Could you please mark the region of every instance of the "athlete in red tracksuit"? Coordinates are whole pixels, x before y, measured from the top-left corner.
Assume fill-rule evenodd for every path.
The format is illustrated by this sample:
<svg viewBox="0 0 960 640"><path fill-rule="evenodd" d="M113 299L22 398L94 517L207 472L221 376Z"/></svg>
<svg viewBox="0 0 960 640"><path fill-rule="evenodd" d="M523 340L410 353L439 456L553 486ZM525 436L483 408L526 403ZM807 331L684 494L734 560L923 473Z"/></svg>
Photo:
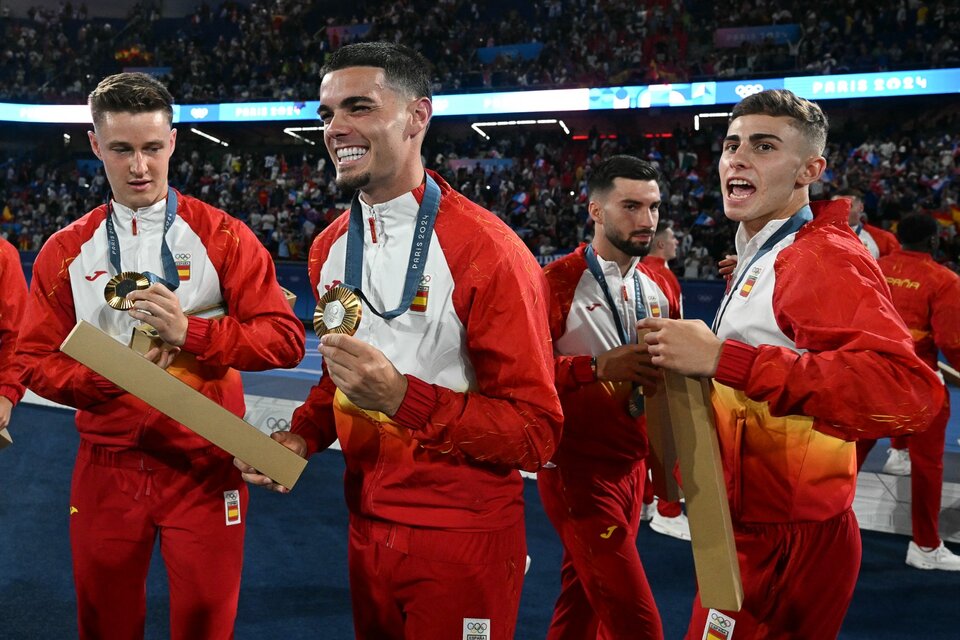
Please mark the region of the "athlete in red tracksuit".
<svg viewBox="0 0 960 640"><path fill-rule="evenodd" d="M81 638L143 638L147 573L154 545L159 537L170 589L171 636L175 638L232 638L240 585L247 490L229 455L59 351L60 344L78 321L86 320L126 345L134 326L149 320L168 346L149 350L145 356L236 415L244 415L244 399L239 370L258 370L295 365L303 356L303 329L279 290L271 257L247 226L219 210L168 188L166 172L177 134L170 127L172 99L160 83L144 74L121 74L104 79L90 97L94 115L93 150L103 161L114 198L50 237L37 257L19 347L27 372L28 386L43 397L77 408L76 423L81 438L70 496L70 529ZM150 273L177 287L174 293L160 282L126 297L136 306L128 312L110 308L103 297L106 283L120 270ZM229 316L212 320L185 316L184 310L198 309L225 302Z"/></svg>
<svg viewBox="0 0 960 640"><path fill-rule="evenodd" d="M679 301L663 280L656 277L638 258L649 249L657 224L660 195L657 170L648 163L630 156L613 156L593 168L589 181L589 212L596 225L593 242L549 264L544 270L551 290L550 326L554 344L556 382L564 412L564 432L552 465L538 472L538 485L544 509L564 545L561 585L547 639L663 638L662 624L636 546L649 449L644 416L633 416L627 408L634 385L644 381L634 373L639 362L647 358L645 345L636 344L636 317L678 317Z"/></svg>
<svg viewBox="0 0 960 640"><path fill-rule="evenodd" d="M661 220L649 254L642 258L642 264L664 280L668 288L666 290L679 301L677 317L683 317L682 296L681 286L677 277L669 267L668 262L676 257L678 243L670 223ZM683 513L680 501L671 502L661 498L656 501L656 513L651 522L651 528L656 531L684 539L689 539L689 525ZM652 482L647 484L643 501L648 504L653 503L654 495Z"/></svg>
<svg viewBox="0 0 960 640"><path fill-rule="evenodd" d="M929 216L913 215L903 219L897 227L905 249L880 258L879 263L890 288L894 305L912 334L917 354L933 369L937 370L938 348L953 367L960 366L960 276L934 261L932 255L938 244L938 223ZM911 501L913 538L908 548L907 564L925 569L960 570L960 558L944 547L938 532L943 476L943 459L946 428L950 413L949 396L929 429L921 433L904 438L908 446L911 463ZM860 440L857 445L858 469L874 445L875 440Z"/></svg>
<svg viewBox="0 0 960 640"><path fill-rule="evenodd" d="M22 268L19 253L15 247L0 237L0 431L8 426L12 409L22 398L24 390L22 361L15 356L18 335L27 297L27 287Z"/></svg>
<svg viewBox="0 0 960 640"><path fill-rule="evenodd" d="M390 43L360 43L338 49L323 70L320 97L325 140L341 189L358 189L351 212L340 217L313 242L308 273L319 298L340 282L358 288L365 298L356 334L325 334L321 341L324 375L294 415L292 430L273 436L294 450L308 454L328 448L338 437L346 460L345 493L350 514L349 569L356 638L458 638L506 640L514 635L525 564L523 481L517 469L538 470L553 454L560 433L561 411L553 381L546 282L536 261L514 232L495 216L457 193L434 172L425 172L421 160L422 142L432 111L426 61L408 48ZM249 481L270 486L270 480L238 461Z"/></svg>
<svg viewBox="0 0 960 640"><path fill-rule="evenodd" d="M784 90L769 90L748 97L734 108L719 164L725 216L740 222L737 238L738 267L711 330L699 321L643 320L639 326L653 330L645 336L654 363L686 375L715 377L712 397L744 592L743 606L739 612L705 610L697 596L686 638L836 638L852 596L860 563L860 535L851 506L856 485L856 439L921 432L929 426L944 402L944 386L914 352L910 336L889 300L889 291L877 264L849 229L847 202L809 203L808 185L819 179L825 166L826 117L816 105Z"/></svg>

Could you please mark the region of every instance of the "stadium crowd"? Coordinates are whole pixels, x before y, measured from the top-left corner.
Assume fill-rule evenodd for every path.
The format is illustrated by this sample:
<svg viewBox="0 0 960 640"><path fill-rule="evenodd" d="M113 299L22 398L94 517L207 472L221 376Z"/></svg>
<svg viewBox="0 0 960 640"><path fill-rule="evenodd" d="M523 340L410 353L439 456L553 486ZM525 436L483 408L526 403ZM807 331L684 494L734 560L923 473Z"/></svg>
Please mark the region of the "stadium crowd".
<svg viewBox="0 0 960 640"><path fill-rule="evenodd" d="M44 102L82 101L98 79L126 68L154 68L182 103L311 99L319 93L317 71L328 53L353 40L402 40L435 61L434 81L437 92L643 84L789 73L822 74L960 66L960 5L942 0L851 0L814 6L794 0L744 0L733 5L685 0L542 0L517 4L501 0L460 0L339 3L271 0L248 3L226 1L214 6L205 2L184 18L162 18L157 2L142 1L132 5L127 19L118 21L90 16L84 4L61 3L58 9L34 8L23 18L4 17L0 31L0 100ZM719 29L795 25L786 36L756 38L745 31L721 37Z"/></svg>
<svg viewBox="0 0 960 640"><path fill-rule="evenodd" d="M593 234L586 208L586 181L592 166L615 153L630 152L650 159L662 170L663 215L672 222L680 241L678 258L673 267L686 278L717 278L716 261L732 251L735 226L723 217L716 164L721 142L718 135L679 129L668 139L601 138L594 132L585 142L541 133L520 133L487 141L476 138L457 140L435 137L430 141L427 161L465 195L493 211L513 227L542 262L569 251ZM348 198L336 188L324 149L279 153L259 151L204 151L211 146L178 149L171 166L170 179L173 186L226 210L247 223L277 259L303 260L314 236L348 206ZM955 266L960 255L960 135L955 121L937 122L936 133L864 137L846 142L841 135L827 147L828 171L812 190L813 199L826 198L844 188L862 191L867 215L874 223L889 228L908 212L929 211L942 222L945 258ZM106 180L98 163L37 155L0 161L0 232L22 250L36 250L54 232L107 198Z"/></svg>

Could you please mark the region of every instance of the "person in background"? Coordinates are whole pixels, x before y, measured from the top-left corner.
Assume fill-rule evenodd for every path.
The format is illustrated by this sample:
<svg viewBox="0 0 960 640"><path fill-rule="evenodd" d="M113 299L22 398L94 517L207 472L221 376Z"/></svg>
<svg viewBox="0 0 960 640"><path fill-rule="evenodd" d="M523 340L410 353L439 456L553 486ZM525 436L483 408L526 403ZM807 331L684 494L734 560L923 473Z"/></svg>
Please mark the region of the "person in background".
<svg viewBox="0 0 960 640"><path fill-rule="evenodd" d="M556 384L564 410L564 431L552 466L539 471L537 481L544 509L563 543L561 586L547 638L663 638L662 624L636 546L647 472L646 461L649 451L640 385L656 386L656 379L645 379L643 364L649 362L645 344L637 344L636 320L645 317L679 317L679 294L640 259L653 243L660 207L659 173L650 163L625 154L608 158L594 169L588 180L588 211L595 224L594 240L544 268L550 288L550 327L554 345Z"/></svg>
<svg viewBox="0 0 960 640"><path fill-rule="evenodd" d="M960 276L933 260L939 244L939 224L929 215L913 214L902 219L898 225L898 235L903 249L880 258L879 263L891 291L893 303L912 334L917 355L936 372L938 366L938 351L942 352L951 366L960 367ZM906 564L915 568L960 571L960 557L946 547L939 535L939 519L943 481L943 464L946 429L950 414L949 393L943 407L927 430L904 438L912 468L911 493L912 539L907 547ZM875 440L862 439L857 442L858 470L875 444Z"/></svg>

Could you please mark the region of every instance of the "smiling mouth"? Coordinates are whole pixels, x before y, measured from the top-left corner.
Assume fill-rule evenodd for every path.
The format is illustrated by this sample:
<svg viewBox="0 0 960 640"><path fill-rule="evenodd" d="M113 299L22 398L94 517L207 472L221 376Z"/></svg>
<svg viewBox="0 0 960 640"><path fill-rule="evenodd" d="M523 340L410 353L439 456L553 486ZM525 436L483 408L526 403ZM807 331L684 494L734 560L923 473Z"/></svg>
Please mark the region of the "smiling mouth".
<svg viewBox="0 0 960 640"><path fill-rule="evenodd" d="M355 146L336 149L336 156L339 164L343 164L357 161L365 156L368 152L368 148Z"/></svg>
<svg viewBox="0 0 960 640"><path fill-rule="evenodd" d="M743 179L731 179L726 182L727 198L734 200L742 200L747 198L756 192L756 187L749 182Z"/></svg>

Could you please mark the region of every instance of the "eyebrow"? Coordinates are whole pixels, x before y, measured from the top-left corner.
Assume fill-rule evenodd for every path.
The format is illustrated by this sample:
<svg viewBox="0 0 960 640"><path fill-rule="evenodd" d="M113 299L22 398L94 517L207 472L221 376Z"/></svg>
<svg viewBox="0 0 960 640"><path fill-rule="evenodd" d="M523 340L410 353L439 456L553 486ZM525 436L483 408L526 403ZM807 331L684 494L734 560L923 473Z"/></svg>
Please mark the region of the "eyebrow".
<svg viewBox="0 0 960 640"><path fill-rule="evenodd" d="M350 107L362 103L372 103L375 101L371 98L366 96L351 96L343 99L340 103L340 107ZM322 116L322 112L329 112L333 109L325 104L320 104L317 111L318 116Z"/></svg>
<svg viewBox="0 0 960 640"><path fill-rule="evenodd" d="M782 143L783 141L779 136L769 133L756 133L750 135L748 139L751 142L757 142L768 139L772 139ZM740 142L740 136L735 134L725 136L724 141L731 141Z"/></svg>
<svg viewBox="0 0 960 640"><path fill-rule="evenodd" d="M638 200L630 198L625 198L620 201L620 205L635 205L642 206L647 203L642 200ZM649 207L658 206L662 203L662 199L658 200L654 200L649 203Z"/></svg>

